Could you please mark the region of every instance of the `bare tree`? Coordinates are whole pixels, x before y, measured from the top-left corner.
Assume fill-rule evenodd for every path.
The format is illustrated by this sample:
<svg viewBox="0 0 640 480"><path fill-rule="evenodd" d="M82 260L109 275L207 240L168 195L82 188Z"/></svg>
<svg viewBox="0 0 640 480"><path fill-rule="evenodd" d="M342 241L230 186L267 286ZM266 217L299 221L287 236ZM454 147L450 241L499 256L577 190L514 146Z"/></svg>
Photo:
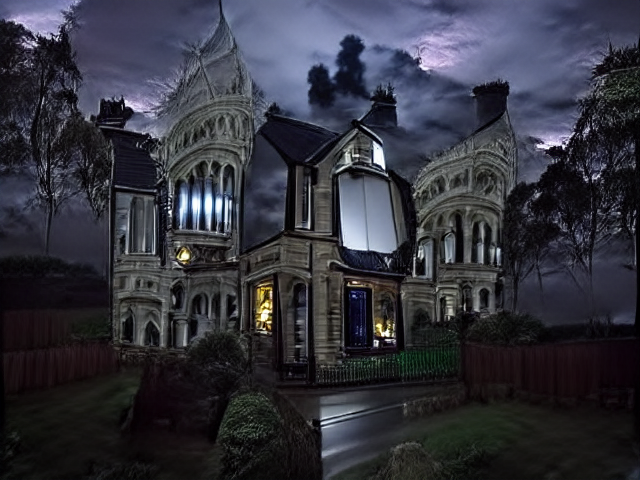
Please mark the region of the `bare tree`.
<svg viewBox="0 0 640 480"><path fill-rule="evenodd" d="M45 215L45 254L48 254L52 221L62 205L73 195L73 187L71 175L73 136L71 132L73 125L73 116L77 111L77 100L76 89L82 78L77 68L67 32L61 27L59 34L48 38L38 35L32 53L31 76L33 112L30 118L29 140L33 165L37 183L35 203L43 208Z"/></svg>

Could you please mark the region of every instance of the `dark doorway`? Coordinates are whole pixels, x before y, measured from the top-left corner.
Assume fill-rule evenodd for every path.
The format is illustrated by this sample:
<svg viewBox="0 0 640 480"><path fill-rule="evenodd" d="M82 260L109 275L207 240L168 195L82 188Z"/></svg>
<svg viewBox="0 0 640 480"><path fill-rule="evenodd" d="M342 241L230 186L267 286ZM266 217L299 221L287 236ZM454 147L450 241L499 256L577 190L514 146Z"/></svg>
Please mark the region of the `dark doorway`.
<svg viewBox="0 0 640 480"><path fill-rule="evenodd" d="M372 314L371 299L372 293L371 289L365 288L346 288L346 303L345 308L346 322L346 338L345 347L361 348L370 347L372 344Z"/></svg>

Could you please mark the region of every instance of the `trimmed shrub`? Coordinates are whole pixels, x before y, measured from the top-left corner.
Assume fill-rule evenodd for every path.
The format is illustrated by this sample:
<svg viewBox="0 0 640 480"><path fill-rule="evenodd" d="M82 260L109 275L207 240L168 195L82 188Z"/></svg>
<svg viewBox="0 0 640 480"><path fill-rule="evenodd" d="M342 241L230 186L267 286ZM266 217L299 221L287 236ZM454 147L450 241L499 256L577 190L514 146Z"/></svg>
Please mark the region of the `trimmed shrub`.
<svg viewBox="0 0 640 480"><path fill-rule="evenodd" d="M483 478L484 471L490 462L490 457L485 449L474 444L468 445L444 455L433 456L418 442L406 442L392 448L387 463L369 480L456 480L460 479L473 480Z"/></svg>
<svg viewBox="0 0 640 480"><path fill-rule="evenodd" d="M488 317L479 319L472 324L469 328L467 336L468 341L491 344L511 345L532 344L540 342L544 334L545 328L541 321L527 314L520 314L509 312L499 312Z"/></svg>
<svg viewBox="0 0 640 480"><path fill-rule="evenodd" d="M234 397L229 404L223 419L218 438L219 444L222 450L221 466L221 479L251 480L255 479L272 478L287 479L286 466L282 459L285 443L283 439L282 421L276 409L267 396L258 392L247 392Z"/></svg>

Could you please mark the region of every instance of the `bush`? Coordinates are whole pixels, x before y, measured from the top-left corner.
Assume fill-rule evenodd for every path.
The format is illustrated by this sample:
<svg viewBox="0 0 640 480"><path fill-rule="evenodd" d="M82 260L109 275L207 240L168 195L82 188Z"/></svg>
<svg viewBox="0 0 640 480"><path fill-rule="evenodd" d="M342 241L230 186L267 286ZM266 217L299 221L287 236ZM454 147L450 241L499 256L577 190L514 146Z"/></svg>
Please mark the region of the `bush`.
<svg viewBox="0 0 640 480"><path fill-rule="evenodd" d="M391 449L390 456L387 462L370 480L457 480L461 479L470 480L481 478L484 469L488 466L490 458L485 449L472 444L445 455L434 457L427 452L422 445L416 442L408 442L396 446Z"/></svg>
<svg viewBox="0 0 640 480"><path fill-rule="evenodd" d="M418 442L408 442L393 447L388 461L370 480L415 480L434 479L441 467L427 452Z"/></svg>
<svg viewBox="0 0 640 480"><path fill-rule="evenodd" d="M284 445L281 419L275 407L264 394L256 392L249 392L234 397L229 404L222 423L218 439L222 452L222 458L221 479L229 479L246 480L262 478L286 479L286 466L282 459Z"/></svg>
<svg viewBox="0 0 640 480"><path fill-rule="evenodd" d="M467 338L470 341L482 343L508 345L534 344L540 342L543 337L545 329L541 321L527 314L520 314L509 312L501 312L492 315L486 318L479 319L472 324L469 328Z"/></svg>

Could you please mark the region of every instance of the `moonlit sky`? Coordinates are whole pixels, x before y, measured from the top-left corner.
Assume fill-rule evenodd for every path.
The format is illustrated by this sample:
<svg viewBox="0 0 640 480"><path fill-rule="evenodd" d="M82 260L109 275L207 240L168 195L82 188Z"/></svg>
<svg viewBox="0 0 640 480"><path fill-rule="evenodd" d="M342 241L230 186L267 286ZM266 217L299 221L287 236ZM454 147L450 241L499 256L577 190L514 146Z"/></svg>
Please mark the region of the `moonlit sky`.
<svg viewBox="0 0 640 480"><path fill-rule="evenodd" d="M391 81L397 87L399 124L425 138L425 155L458 142L475 128L470 91L474 85L499 78L510 82L509 113L520 141L521 179L534 180L545 164L535 147L560 143L569 136L576 114L576 101L589 87L590 70L606 50L609 42L619 46L637 42L640 32L640 0L224 0L224 10L254 80L264 91L268 102L275 101L297 118L315 120L307 104L307 72L311 66L322 61L335 74L335 59L341 39L348 34L358 34L367 46L361 58L365 62L367 89L372 90L377 83ZM80 0L77 6L81 28L72 37L84 81L80 94L80 107L86 116L96 112L100 98L124 96L137 113L127 127L155 133L150 112L160 97L162 84L173 77L181 61L184 45L204 40L217 24L218 12L217 0ZM74 206L54 224L53 254L100 264L104 262L103 227L84 219L81 206ZM0 190L3 219L0 235L2 254L41 249L40 226L18 205L11 204L9 192L24 191L17 182ZM44 34L55 31L62 18L60 11L74 3L68 0L0 0L0 17L22 23L30 29ZM420 61L421 72L406 71L393 62L393 52L401 48ZM356 104L354 118L365 112L368 102ZM88 240L78 243L78 228Z"/></svg>

